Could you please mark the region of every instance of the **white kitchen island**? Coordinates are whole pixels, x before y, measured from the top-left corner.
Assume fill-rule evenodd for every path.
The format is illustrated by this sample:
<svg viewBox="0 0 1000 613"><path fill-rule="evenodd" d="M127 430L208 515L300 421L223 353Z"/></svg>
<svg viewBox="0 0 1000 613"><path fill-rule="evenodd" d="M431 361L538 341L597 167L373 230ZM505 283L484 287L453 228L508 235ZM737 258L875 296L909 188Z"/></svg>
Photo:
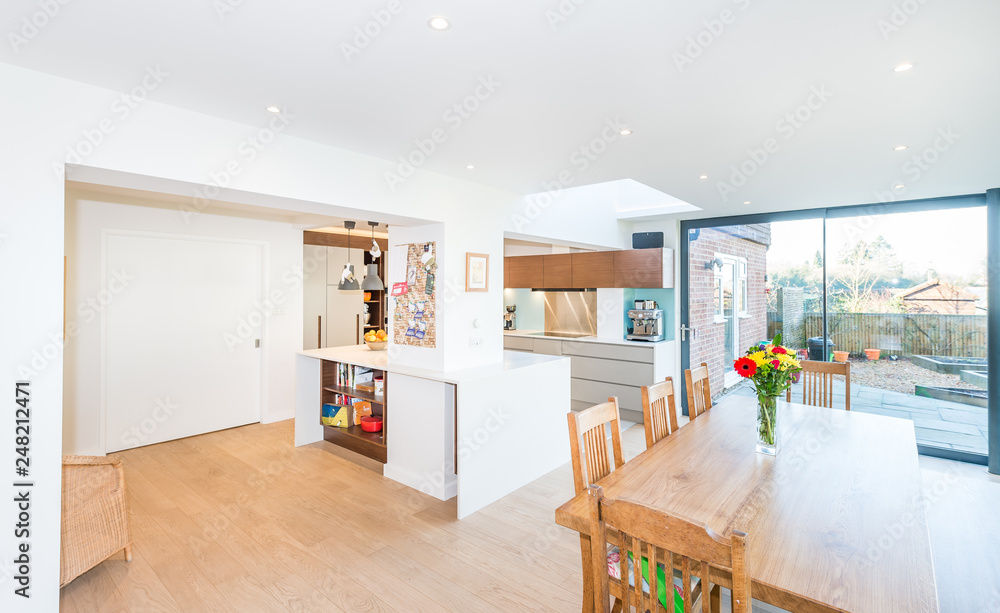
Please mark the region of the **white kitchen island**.
<svg viewBox="0 0 1000 613"><path fill-rule="evenodd" d="M385 455L384 476L444 500L457 496L458 518L465 517L570 460L566 415L571 407L569 358L504 351L503 362L464 370L434 371L393 364L388 351L372 351L363 345L300 351L297 357L295 444L299 446L324 441L324 427L319 420L323 399L323 362L349 364L385 371Z"/></svg>

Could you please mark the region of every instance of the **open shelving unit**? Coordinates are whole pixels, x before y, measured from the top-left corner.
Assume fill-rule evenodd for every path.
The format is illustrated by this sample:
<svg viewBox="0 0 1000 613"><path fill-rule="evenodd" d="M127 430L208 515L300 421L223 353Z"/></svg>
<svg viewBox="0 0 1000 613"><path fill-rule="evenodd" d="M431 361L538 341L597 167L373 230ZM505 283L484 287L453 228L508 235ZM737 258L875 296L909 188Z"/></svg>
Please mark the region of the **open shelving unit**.
<svg viewBox="0 0 1000 613"><path fill-rule="evenodd" d="M370 315L369 323L364 326L364 331L367 332L371 330L386 329L386 322L387 306L386 301L387 293L384 289L380 291L370 291L371 298L364 301ZM386 280L385 262L387 256L384 250L382 255L377 261L380 278L384 281ZM364 257L364 265L371 264L372 260L369 252L365 252Z"/></svg>
<svg viewBox="0 0 1000 613"><path fill-rule="evenodd" d="M317 420L321 414L322 404L337 404L335 400L338 394L346 397L369 401L372 408L372 415L383 417L383 431L373 433L362 430L359 424L345 428L324 425L324 440L382 463L387 462L387 448L386 444L387 424L386 399L388 381L384 370L371 369L375 377L382 377L384 387L382 395L343 384L338 379L338 372L342 364L351 369L360 367L356 365L323 360L321 375L321 404L317 413Z"/></svg>

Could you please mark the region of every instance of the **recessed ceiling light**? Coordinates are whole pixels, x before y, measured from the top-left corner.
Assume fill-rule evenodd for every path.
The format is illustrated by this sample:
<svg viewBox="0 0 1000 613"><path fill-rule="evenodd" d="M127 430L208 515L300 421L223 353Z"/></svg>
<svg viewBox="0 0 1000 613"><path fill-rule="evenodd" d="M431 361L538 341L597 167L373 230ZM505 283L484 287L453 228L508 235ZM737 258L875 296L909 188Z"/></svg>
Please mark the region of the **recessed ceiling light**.
<svg viewBox="0 0 1000 613"><path fill-rule="evenodd" d="M893 148L894 151L902 151L908 149L908 145L898 145L894 147Z"/></svg>
<svg viewBox="0 0 1000 613"><path fill-rule="evenodd" d="M702 174L704 175L700 175L698 178L702 180L708 179L708 175Z"/></svg>
<svg viewBox="0 0 1000 613"><path fill-rule="evenodd" d="M275 105L271 105L267 107L266 106L266 110L273 113L279 113L281 112L281 108Z"/></svg>
<svg viewBox="0 0 1000 613"><path fill-rule="evenodd" d="M895 72L904 72L912 69L915 66L911 63L904 63L897 65L894 69Z"/></svg>
<svg viewBox="0 0 1000 613"><path fill-rule="evenodd" d="M897 184L893 186L894 188L895 189L900 190L898 189L902 189L906 186L903 184Z"/></svg>
<svg viewBox="0 0 1000 613"><path fill-rule="evenodd" d="M747 205L751 204L751 201L746 201L742 204Z"/></svg>
<svg viewBox="0 0 1000 613"><path fill-rule="evenodd" d="M619 134L623 136L627 136L633 134L633 130L626 128L625 128L621 130L620 129Z"/></svg>
<svg viewBox="0 0 1000 613"><path fill-rule="evenodd" d="M471 170L475 168L474 165L470 164L469 164L465 167L469 170Z"/></svg>
<svg viewBox="0 0 1000 613"><path fill-rule="evenodd" d="M435 30L442 31L449 29L451 26L450 21L444 17L436 16L429 19L428 24L429 27Z"/></svg>

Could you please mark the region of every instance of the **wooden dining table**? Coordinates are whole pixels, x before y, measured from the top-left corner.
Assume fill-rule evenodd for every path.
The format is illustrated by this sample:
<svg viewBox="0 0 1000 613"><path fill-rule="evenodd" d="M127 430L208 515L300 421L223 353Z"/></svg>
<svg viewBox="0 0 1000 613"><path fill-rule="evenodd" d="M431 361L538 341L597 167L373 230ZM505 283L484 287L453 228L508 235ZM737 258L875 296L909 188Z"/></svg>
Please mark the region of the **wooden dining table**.
<svg viewBox="0 0 1000 613"><path fill-rule="evenodd" d="M631 499L704 524L724 536L736 528L747 533L748 568L753 598L794 612L921 613L939 610L913 422L903 419L781 402L778 407L779 453L774 457L756 453L756 398L731 396L598 481L607 497ZM583 611L593 611L587 492L583 492L556 509L556 523L580 532L584 582ZM731 579L726 571L712 569L712 581L728 587Z"/></svg>

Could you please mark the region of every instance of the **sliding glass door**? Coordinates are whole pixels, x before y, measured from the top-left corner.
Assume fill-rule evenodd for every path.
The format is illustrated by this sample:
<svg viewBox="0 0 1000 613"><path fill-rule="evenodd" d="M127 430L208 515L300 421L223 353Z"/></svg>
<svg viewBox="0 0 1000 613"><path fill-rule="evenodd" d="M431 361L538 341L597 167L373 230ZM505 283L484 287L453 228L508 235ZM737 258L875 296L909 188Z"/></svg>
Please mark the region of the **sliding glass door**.
<svg viewBox="0 0 1000 613"><path fill-rule="evenodd" d="M851 375L851 410L911 420L922 453L986 463L989 446L989 388L988 314L1000 306L989 302L990 284L999 273L989 261L986 196L969 197L682 222L682 271L682 361L685 368L707 363L714 398L731 394L752 395L752 389L733 372L732 363L750 346L773 339L776 334L803 359L849 362ZM834 382L835 406L844 406L848 399L845 381Z"/></svg>

